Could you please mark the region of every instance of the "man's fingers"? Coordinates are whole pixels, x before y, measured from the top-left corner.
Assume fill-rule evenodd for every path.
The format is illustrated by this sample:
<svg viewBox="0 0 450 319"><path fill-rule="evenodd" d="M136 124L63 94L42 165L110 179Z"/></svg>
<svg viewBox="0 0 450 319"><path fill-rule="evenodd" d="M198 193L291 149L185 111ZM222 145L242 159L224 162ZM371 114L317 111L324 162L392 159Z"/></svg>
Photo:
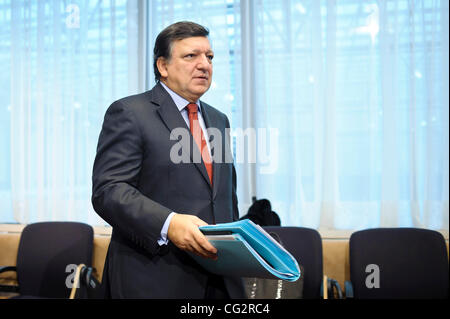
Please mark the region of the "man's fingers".
<svg viewBox="0 0 450 319"><path fill-rule="evenodd" d="M209 242L203 233L199 230L196 232L195 237L194 237L198 244L204 249L210 253L215 254L217 253L217 249Z"/></svg>
<svg viewBox="0 0 450 319"><path fill-rule="evenodd" d="M201 226L208 225L208 224L196 216L192 215L175 214L173 217L168 230L168 237L178 248L189 251L203 257L217 259L217 250L206 238L199 228Z"/></svg>
<svg viewBox="0 0 450 319"><path fill-rule="evenodd" d="M206 238L198 229L197 230L194 234L194 238L195 242L194 246L197 250L203 257L217 259L217 250Z"/></svg>
<svg viewBox="0 0 450 319"><path fill-rule="evenodd" d="M198 226L204 226L209 225L201 219L196 216L195 215L194 223Z"/></svg>
<svg viewBox="0 0 450 319"><path fill-rule="evenodd" d="M216 258L216 254L214 253L212 253L204 248L199 244L196 242L192 242L190 246L190 247L192 250L191 251L200 256L206 258Z"/></svg>

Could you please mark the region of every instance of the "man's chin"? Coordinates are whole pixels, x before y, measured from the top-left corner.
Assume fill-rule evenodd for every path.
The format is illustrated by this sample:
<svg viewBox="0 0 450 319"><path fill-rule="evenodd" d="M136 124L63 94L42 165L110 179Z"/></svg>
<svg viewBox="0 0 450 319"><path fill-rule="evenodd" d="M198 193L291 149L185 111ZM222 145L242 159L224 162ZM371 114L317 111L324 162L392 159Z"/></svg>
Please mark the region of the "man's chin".
<svg viewBox="0 0 450 319"><path fill-rule="evenodd" d="M193 87L192 92L193 93L199 96L199 97L203 95L203 94L207 92L210 87L209 83L208 85L197 85Z"/></svg>

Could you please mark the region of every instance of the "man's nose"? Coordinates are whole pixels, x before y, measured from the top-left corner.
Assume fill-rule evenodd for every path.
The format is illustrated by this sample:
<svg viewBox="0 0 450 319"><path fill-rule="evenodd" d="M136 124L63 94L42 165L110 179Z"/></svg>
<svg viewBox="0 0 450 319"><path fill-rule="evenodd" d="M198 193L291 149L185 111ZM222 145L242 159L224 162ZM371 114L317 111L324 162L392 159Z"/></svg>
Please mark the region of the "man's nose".
<svg viewBox="0 0 450 319"><path fill-rule="evenodd" d="M200 55L199 58L198 65L197 63L197 68L201 70L206 70L210 68L211 66L211 62L206 55Z"/></svg>

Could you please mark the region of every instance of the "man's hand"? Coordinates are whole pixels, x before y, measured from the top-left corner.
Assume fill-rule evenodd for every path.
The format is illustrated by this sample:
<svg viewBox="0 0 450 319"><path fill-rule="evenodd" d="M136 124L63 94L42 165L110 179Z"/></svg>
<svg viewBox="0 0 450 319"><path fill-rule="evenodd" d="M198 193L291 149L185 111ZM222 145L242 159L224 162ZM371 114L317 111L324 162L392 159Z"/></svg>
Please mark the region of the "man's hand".
<svg viewBox="0 0 450 319"><path fill-rule="evenodd" d="M208 225L204 221L193 215L179 214L175 214L172 218L170 222L167 235L170 241L171 241L179 248L193 253L199 256L207 258L217 259L217 249L210 243L199 229L198 227L201 226Z"/></svg>

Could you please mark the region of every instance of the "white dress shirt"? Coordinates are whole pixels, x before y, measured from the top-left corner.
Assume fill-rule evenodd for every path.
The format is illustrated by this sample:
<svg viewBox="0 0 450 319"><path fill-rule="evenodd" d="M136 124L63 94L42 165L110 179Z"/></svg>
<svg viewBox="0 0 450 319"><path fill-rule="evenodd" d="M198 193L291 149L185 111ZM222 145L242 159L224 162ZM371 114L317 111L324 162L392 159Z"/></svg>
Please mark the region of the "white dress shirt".
<svg viewBox="0 0 450 319"><path fill-rule="evenodd" d="M164 88L169 94L172 98L175 104L179 110L188 127L190 128L190 124L189 119L188 112L186 107L190 102L180 96L169 88L162 82L160 82ZM167 218L162 228L161 232L161 236L158 240L158 245L163 245L168 243L167 233L169 226L171 220L175 213L176 212L171 212ZM196 103L198 106L198 120L204 136L206 141L207 147L211 155L209 138L204 121L199 100L197 100Z"/></svg>

